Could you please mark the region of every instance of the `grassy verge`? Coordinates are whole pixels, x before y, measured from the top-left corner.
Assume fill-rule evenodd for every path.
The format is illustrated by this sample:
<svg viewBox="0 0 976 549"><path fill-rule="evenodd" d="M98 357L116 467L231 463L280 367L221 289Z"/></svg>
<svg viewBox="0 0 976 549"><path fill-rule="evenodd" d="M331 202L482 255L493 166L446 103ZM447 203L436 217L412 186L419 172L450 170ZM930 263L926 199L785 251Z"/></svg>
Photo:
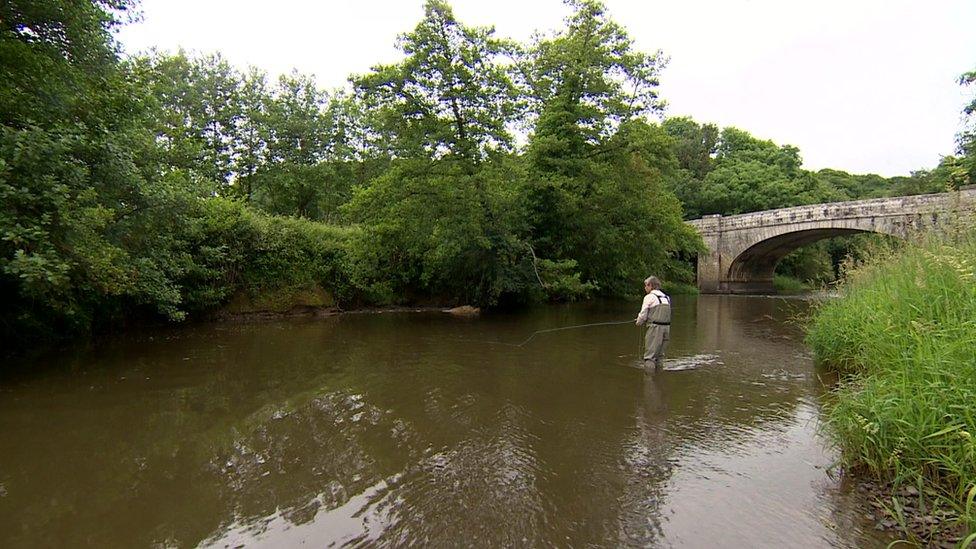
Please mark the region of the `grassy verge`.
<svg viewBox="0 0 976 549"><path fill-rule="evenodd" d="M814 314L807 337L818 359L841 372L842 379L826 412L827 427L841 450L844 466L898 486L920 486L931 502L951 508L956 518L944 526L961 531L976 531L976 507L972 501L976 492L976 420L976 233L971 229L952 236L912 243L893 251L878 251L866 263L848 272L841 298L824 302Z"/></svg>

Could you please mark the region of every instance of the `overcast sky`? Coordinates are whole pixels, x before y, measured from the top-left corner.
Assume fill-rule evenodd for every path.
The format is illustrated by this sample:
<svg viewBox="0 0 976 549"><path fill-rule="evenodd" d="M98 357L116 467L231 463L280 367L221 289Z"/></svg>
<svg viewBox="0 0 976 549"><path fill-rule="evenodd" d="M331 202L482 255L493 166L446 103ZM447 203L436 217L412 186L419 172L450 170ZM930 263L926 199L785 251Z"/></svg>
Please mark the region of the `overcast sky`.
<svg viewBox="0 0 976 549"><path fill-rule="evenodd" d="M841 0L605 0L612 17L625 26L643 51L663 50L671 59L662 75L660 93L668 103L667 116L688 115L701 122L735 126L778 143L799 146L807 169L835 168L857 173L907 175L911 170L934 167L942 155L952 153L967 93L956 84L959 74L976 67L976 0ZM118 38L130 54L153 47L174 51L179 47L198 52L219 52L238 66L255 65L274 75L294 69L315 75L323 88L343 87L349 74L366 72L374 63L396 61L395 35L413 28L421 17L423 0L275 0L143 0L144 21L123 27ZM468 25L493 25L499 35L525 41L534 30L556 29L568 11L560 0L452 0L456 16Z"/></svg>

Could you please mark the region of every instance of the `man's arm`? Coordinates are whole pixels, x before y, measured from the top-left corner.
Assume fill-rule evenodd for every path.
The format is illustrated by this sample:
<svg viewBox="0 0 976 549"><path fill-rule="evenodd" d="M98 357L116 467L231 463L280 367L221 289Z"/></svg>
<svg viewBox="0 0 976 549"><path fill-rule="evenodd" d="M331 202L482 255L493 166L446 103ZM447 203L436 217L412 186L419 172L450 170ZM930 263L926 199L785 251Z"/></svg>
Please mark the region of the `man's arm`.
<svg viewBox="0 0 976 549"><path fill-rule="evenodd" d="M642 303L642 307L640 312L637 318L635 323L639 326L646 322L650 310L653 305L654 300L649 299L650 295L649 293L644 299Z"/></svg>

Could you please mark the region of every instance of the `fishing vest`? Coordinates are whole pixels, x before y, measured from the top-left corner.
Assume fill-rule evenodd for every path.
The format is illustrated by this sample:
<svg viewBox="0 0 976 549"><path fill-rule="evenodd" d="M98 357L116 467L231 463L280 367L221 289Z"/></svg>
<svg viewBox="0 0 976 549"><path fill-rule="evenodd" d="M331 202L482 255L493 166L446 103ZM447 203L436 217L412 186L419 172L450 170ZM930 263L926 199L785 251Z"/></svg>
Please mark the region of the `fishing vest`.
<svg viewBox="0 0 976 549"><path fill-rule="evenodd" d="M652 296L657 299L657 304L652 306L648 312L647 324L667 326L671 324L671 304L670 297L659 290L655 290L651 292Z"/></svg>

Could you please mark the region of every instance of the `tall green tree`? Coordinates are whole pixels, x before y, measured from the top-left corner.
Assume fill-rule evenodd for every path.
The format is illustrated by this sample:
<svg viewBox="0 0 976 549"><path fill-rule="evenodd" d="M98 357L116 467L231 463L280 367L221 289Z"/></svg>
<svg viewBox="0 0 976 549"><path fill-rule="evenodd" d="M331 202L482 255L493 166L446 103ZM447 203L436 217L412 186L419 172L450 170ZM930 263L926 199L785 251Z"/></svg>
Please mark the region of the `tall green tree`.
<svg viewBox="0 0 976 549"><path fill-rule="evenodd" d="M241 107L241 113L236 134L239 138L234 145L232 170L235 174L235 184L239 195L249 204L253 197L255 184L254 177L258 170L267 163L269 154L267 123L269 117L268 108L270 101L270 93L265 72L252 67L244 77L239 88L239 99Z"/></svg>
<svg viewBox="0 0 976 549"><path fill-rule="evenodd" d="M688 171L690 175L698 179L704 178L713 166L713 158L718 152L719 128L713 124L700 124L687 117L667 118L661 126L674 141L673 148L680 169Z"/></svg>
<svg viewBox="0 0 976 549"><path fill-rule="evenodd" d="M564 27L552 35L539 37L531 47L522 70L538 120L534 133L560 139L569 154L552 151L559 157L574 156L584 144L594 145L614 134L620 123L662 111L663 103L658 96L659 74L667 60L661 52L650 54L637 50L625 29L610 18L603 4L595 0L566 0L574 12L566 19ZM539 143L534 154L535 162L545 162L545 151Z"/></svg>
<svg viewBox="0 0 976 549"><path fill-rule="evenodd" d="M353 219L364 224L366 238L364 248L387 283L383 292L401 296L407 287L418 287L429 293L451 295L480 304L493 304L505 293L516 293L527 275L523 263L530 253L517 237L517 204L511 190L518 180L518 169L505 159L513 139L507 127L517 109L517 91L503 63L509 45L494 38L492 29L468 27L457 20L446 1L430 0L425 3L424 17L412 31L402 35L397 43L406 57L398 64L376 66L371 73L352 79L365 109L373 144L389 154L393 168L357 190L348 210Z"/></svg>
<svg viewBox="0 0 976 549"><path fill-rule="evenodd" d="M516 114L518 93L500 59L509 54L510 44L494 37L492 29L465 26L456 19L449 5L444 0L429 0L425 3L423 19L414 30L399 36L398 45L407 58L396 65L378 65L369 74L353 78L353 82L371 112L371 120L377 143L389 145L392 156L404 158L435 158L451 154L473 163L486 158L492 151L508 151L512 144L512 135L506 126Z"/></svg>
<svg viewBox="0 0 976 549"><path fill-rule="evenodd" d="M312 165L326 158L330 130L324 110L328 102L328 95L317 87L313 78L294 72L279 78L270 100L266 107L266 123L269 159L273 163L286 163Z"/></svg>
<svg viewBox="0 0 976 549"><path fill-rule="evenodd" d="M334 196L338 187L348 186L348 182L339 182L330 164L330 149L333 133L326 110L329 99L328 94L318 88L311 77L294 73L281 76L265 103L262 126L267 148L266 161L251 179L255 188L255 203L269 212L315 219L326 219L337 210L339 201Z"/></svg>
<svg viewBox="0 0 976 549"><path fill-rule="evenodd" d="M729 127L721 131L713 168L703 179L695 208L702 214L735 214L805 204L843 199L835 190L823 186L817 178L801 169L802 161L797 148L789 145L777 146L773 141L757 139L745 131Z"/></svg>
<svg viewBox="0 0 976 549"><path fill-rule="evenodd" d="M718 127L713 124L699 124L689 117L667 118L662 125L664 130L672 139L672 147L679 167L669 175L671 187L684 207L685 219L693 219L701 216L699 198L704 178L714 168L714 157L717 153L719 133Z"/></svg>
<svg viewBox="0 0 976 549"><path fill-rule="evenodd" d="M610 295L628 295L639 291L639 282L653 272L673 283L693 283L693 275L686 260L701 250L698 235L682 220L682 205L667 186L666 175L674 170L674 160L667 135L660 126L639 119L624 123L605 144L605 153L588 164L586 178L592 178L592 189L576 202L577 230L562 237L579 267L582 280L597 284L602 294Z"/></svg>
<svg viewBox="0 0 976 549"><path fill-rule="evenodd" d="M138 78L138 85L149 92L147 100L152 119L150 123L156 134L167 166L186 172L203 186L210 186L230 195L229 186L235 171L236 156L240 153L241 132L248 129L242 122L245 108L242 104L242 89L244 82L243 76L218 54L192 58L182 51L172 55L158 53L133 60L133 72ZM261 97L252 97L258 83L252 82L248 97L259 101Z"/></svg>
<svg viewBox="0 0 976 549"><path fill-rule="evenodd" d="M584 282L596 285L604 293L625 293L648 272L667 270L670 257L682 249L694 249L694 236L682 226L680 206L673 194L661 184L665 173L676 167L667 136L659 127L645 123L644 118L663 109L657 93L659 71L665 62L662 53L647 54L637 50L624 28L610 18L601 2L587 0L567 1L573 10L560 31L536 40L521 66L524 78L531 92L537 120L526 151L529 175L527 193L532 243L539 256L555 262L572 262Z"/></svg>

